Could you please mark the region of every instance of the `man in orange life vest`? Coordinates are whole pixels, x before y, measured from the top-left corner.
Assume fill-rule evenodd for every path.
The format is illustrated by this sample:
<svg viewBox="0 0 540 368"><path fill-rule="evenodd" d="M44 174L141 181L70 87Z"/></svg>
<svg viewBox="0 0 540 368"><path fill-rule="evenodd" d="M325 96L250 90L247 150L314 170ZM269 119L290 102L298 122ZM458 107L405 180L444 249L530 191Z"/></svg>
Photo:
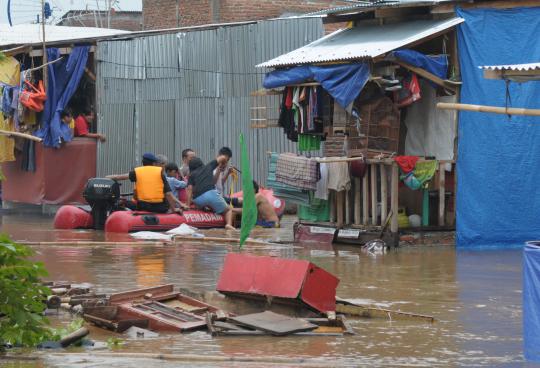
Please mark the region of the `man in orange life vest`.
<svg viewBox="0 0 540 368"><path fill-rule="evenodd" d="M142 166L137 167L128 174L118 175L109 175L108 178L115 180L123 180L128 179L135 183L135 192L134 199L136 199L136 210L155 212L158 213L164 213L168 211L174 212L182 214L182 210L175 206L176 202L166 178L162 167L156 164L158 160L154 154L150 153L144 153L142 161Z"/></svg>

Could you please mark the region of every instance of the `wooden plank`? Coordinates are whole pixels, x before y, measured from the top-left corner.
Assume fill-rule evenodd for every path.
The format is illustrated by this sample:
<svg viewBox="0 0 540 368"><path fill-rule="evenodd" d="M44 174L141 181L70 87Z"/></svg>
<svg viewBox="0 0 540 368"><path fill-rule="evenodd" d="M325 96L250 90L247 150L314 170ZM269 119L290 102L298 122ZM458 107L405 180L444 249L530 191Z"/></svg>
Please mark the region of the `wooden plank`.
<svg viewBox="0 0 540 368"><path fill-rule="evenodd" d="M360 225L361 223L361 183L359 178L354 178L354 224L356 225Z"/></svg>
<svg viewBox="0 0 540 368"><path fill-rule="evenodd" d="M417 74L422 77L427 79L440 86L444 88L452 91L457 92L458 87L450 83L449 83L433 74L423 69L414 66L408 63L404 62L400 60L393 60L392 62L401 66Z"/></svg>
<svg viewBox="0 0 540 368"><path fill-rule="evenodd" d="M517 77L521 77L525 78L530 77L540 77L540 70L536 69L531 70L484 70L484 78L487 79L499 79L497 80L508 78Z"/></svg>
<svg viewBox="0 0 540 368"><path fill-rule="evenodd" d="M434 323L435 319L433 316L411 313L391 310L363 305L349 304L336 303L336 312L352 316L356 316L366 318L380 318L392 320L404 320L421 321L429 323Z"/></svg>
<svg viewBox="0 0 540 368"><path fill-rule="evenodd" d="M371 186L370 184L371 196L371 224L373 225L377 225L377 202L378 204L377 195L377 165L371 165L370 170Z"/></svg>
<svg viewBox="0 0 540 368"><path fill-rule="evenodd" d="M364 225L368 225L369 221L369 211L368 184L368 176L367 171L363 178L362 185L362 198L363 214L363 218L362 222Z"/></svg>
<svg viewBox="0 0 540 368"><path fill-rule="evenodd" d="M41 142L42 140L41 138L28 134L12 131L4 130L0 130L0 135L6 135L9 137L14 138L14 137L26 139L38 142Z"/></svg>
<svg viewBox="0 0 540 368"><path fill-rule="evenodd" d="M538 116L540 116L540 109L513 108L479 105L468 104L454 103L437 103L436 107L440 109L467 111L499 114L510 115Z"/></svg>
<svg viewBox="0 0 540 368"><path fill-rule="evenodd" d="M337 214L336 219L337 227L340 228L343 226L344 222L344 216L343 218L344 210L344 191L342 191L336 193L337 199L337 203L336 208Z"/></svg>
<svg viewBox="0 0 540 368"><path fill-rule="evenodd" d="M438 225L440 226L444 226L445 224L445 172L446 174L445 168L445 164L440 163L442 164L439 164L439 210Z"/></svg>
<svg viewBox="0 0 540 368"><path fill-rule="evenodd" d="M300 319L278 314L270 311L265 311L265 312L233 317L230 318L231 321L259 330L270 333L274 335L281 336L297 332L308 331L314 330L318 327L317 325Z"/></svg>
<svg viewBox="0 0 540 368"><path fill-rule="evenodd" d="M380 170L381 182L381 221L385 221L383 220L386 219L387 215L388 203L388 189L387 172L386 167L383 163L379 165ZM382 222L381 225L383 225Z"/></svg>
<svg viewBox="0 0 540 368"><path fill-rule="evenodd" d="M137 299L142 299L146 296L156 296L162 294L173 292L174 287L173 283L154 287L138 289L117 293L111 294L109 300L111 304L116 304L127 301L131 301Z"/></svg>
<svg viewBox="0 0 540 368"><path fill-rule="evenodd" d="M392 233L398 233L398 205L399 207L398 196L399 174L398 167L396 163L392 164L391 181L391 206L392 216L391 220L390 229Z"/></svg>
<svg viewBox="0 0 540 368"><path fill-rule="evenodd" d="M518 1L514 0L500 0L498 1L492 1L469 3L462 2L459 4L461 8L466 9L490 8L497 9L508 9L518 7L536 7L540 6L540 0L522 0ZM431 11L433 14L450 13L454 13L455 4L444 4L439 6L434 7Z"/></svg>

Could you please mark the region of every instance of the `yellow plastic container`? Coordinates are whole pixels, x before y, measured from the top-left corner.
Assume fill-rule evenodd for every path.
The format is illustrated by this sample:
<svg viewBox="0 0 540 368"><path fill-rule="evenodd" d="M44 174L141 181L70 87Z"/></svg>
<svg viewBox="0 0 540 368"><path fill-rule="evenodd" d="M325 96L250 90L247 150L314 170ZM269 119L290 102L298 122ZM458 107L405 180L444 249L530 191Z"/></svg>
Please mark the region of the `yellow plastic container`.
<svg viewBox="0 0 540 368"><path fill-rule="evenodd" d="M401 228L405 228L410 226L409 219L407 215L406 216L405 208L399 208L398 211L398 227Z"/></svg>

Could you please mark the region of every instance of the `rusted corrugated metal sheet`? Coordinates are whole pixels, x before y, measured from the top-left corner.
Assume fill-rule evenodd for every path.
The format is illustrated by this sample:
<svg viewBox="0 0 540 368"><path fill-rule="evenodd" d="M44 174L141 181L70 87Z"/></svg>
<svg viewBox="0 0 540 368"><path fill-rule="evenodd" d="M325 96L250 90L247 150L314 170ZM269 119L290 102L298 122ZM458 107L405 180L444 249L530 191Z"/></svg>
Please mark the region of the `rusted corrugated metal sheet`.
<svg viewBox="0 0 540 368"><path fill-rule="evenodd" d="M267 151L295 151L295 144L287 140L281 129L251 129L250 124L251 91L261 88L265 69L255 68L255 64L297 48L321 37L325 33L320 18L296 18L261 22L206 30L98 43L98 96L99 130L108 136L108 142L100 146L98 158L98 174L102 175L126 171L139 162L141 153L151 151L167 155L171 161L180 162L181 150L192 147L205 162L214 157L221 146L230 146L234 152L233 163L239 165L238 135L243 132L247 140L254 177L264 184L267 167ZM276 118L280 99L276 97L269 97L269 114Z"/></svg>

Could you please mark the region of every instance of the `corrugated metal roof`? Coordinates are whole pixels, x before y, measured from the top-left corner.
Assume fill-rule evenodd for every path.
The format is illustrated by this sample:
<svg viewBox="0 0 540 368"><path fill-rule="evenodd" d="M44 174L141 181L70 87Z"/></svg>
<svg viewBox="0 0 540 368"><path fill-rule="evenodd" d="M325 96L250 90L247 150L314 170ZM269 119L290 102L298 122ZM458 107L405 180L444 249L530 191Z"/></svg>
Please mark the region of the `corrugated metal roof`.
<svg viewBox="0 0 540 368"><path fill-rule="evenodd" d="M488 70L507 71L509 70L516 71L525 71L540 70L540 63L526 63L528 64L524 64L502 65L486 66L482 66L478 67L481 69Z"/></svg>
<svg viewBox="0 0 540 368"><path fill-rule="evenodd" d="M384 25L372 25L339 30L305 46L256 66L258 67L274 67L339 61L369 58L373 58L402 47L445 30L463 22L463 18L453 18L445 20L420 20L408 22Z"/></svg>
<svg viewBox="0 0 540 368"><path fill-rule="evenodd" d="M97 38L115 35L125 34L130 33L122 30L87 27L74 27L47 25L45 27L45 36L46 42L54 42L74 40L92 39ZM39 24L22 24L11 26L7 24L0 24L0 46L31 44L43 43L42 32L42 26Z"/></svg>

